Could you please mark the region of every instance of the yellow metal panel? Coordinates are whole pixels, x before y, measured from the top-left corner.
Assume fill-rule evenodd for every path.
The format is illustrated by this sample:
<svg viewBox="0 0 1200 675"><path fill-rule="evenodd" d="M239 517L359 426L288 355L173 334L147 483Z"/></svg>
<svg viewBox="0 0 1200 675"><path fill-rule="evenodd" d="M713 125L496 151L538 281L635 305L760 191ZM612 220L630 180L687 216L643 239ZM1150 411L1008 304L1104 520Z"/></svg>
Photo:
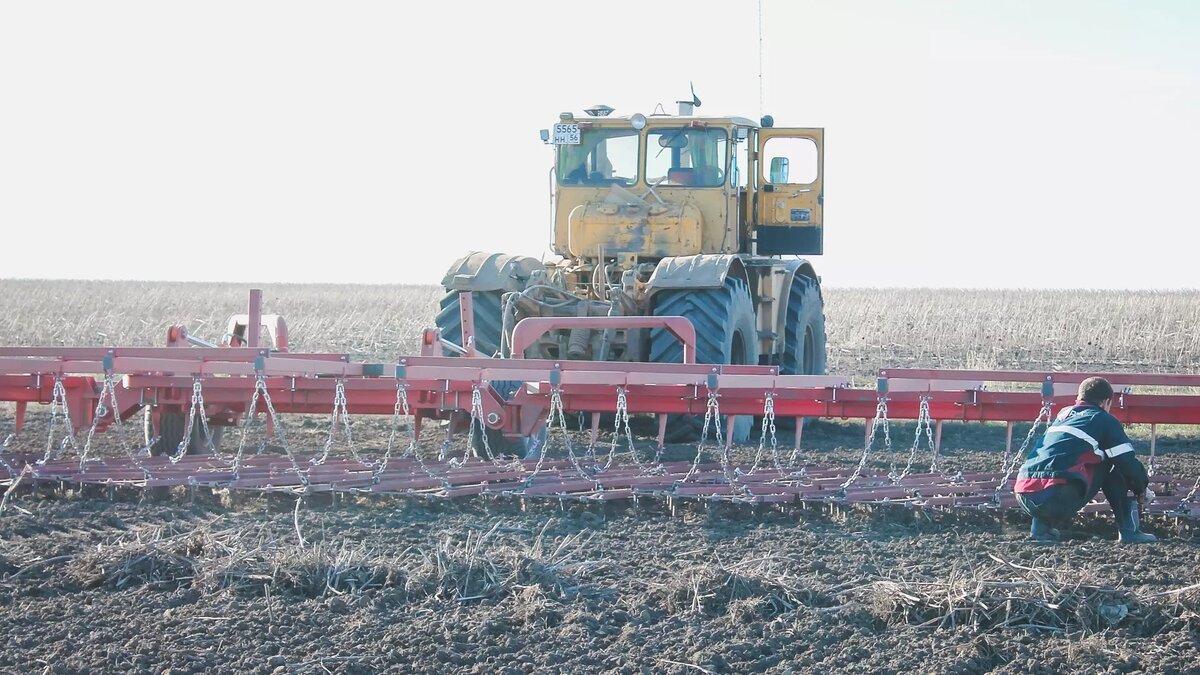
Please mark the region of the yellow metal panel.
<svg viewBox="0 0 1200 675"><path fill-rule="evenodd" d="M773 226L820 227L823 223L823 128L764 128L759 131L759 159L758 224ZM763 151L771 138L801 138L811 140L817 147L817 174L813 182L801 182L771 183L769 161Z"/></svg>
<svg viewBox="0 0 1200 675"><path fill-rule="evenodd" d="M596 254L601 249L607 254L625 253L648 257L687 255L700 252L702 217L699 210L691 204L669 204L648 206L592 202L576 206L568 216L568 253L578 257Z"/></svg>

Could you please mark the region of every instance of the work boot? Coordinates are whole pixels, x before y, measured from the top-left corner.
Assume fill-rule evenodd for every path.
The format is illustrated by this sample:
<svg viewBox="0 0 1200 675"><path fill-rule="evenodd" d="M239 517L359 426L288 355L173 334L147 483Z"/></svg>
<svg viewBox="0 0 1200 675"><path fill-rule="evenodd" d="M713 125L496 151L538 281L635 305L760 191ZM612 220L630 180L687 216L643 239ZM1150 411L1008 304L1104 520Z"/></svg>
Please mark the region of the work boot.
<svg viewBox="0 0 1200 675"><path fill-rule="evenodd" d="M1042 518L1036 517L1032 517L1031 539L1038 542L1047 543L1054 543L1060 540L1061 532L1057 529L1052 527L1048 521Z"/></svg>
<svg viewBox="0 0 1200 675"><path fill-rule="evenodd" d="M1132 500L1114 510L1117 520L1119 535L1118 540L1122 543L1146 543L1158 541L1156 536L1140 531L1140 521L1137 504Z"/></svg>

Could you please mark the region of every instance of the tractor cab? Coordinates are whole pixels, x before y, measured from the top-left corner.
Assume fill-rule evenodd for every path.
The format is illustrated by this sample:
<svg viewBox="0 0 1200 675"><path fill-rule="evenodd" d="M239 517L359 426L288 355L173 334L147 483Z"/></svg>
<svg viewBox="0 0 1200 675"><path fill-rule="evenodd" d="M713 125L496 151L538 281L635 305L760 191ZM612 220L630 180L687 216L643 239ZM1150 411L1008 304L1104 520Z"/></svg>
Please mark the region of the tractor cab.
<svg viewBox="0 0 1200 675"><path fill-rule="evenodd" d="M552 129L542 131L542 139L555 147L554 251L575 260L611 255L653 261L668 257L704 254L805 255L822 253L822 129L777 129L742 117L694 116L692 102L681 102L680 114L612 116L609 106L596 106L587 110L587 118L564 112Z"/></svg>

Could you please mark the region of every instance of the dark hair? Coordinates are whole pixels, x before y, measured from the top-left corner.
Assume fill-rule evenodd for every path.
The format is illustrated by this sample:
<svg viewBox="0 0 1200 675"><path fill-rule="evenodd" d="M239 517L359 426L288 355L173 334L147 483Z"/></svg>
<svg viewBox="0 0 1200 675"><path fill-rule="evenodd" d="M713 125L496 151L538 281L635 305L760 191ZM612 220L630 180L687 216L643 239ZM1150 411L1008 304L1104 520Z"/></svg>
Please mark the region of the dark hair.
<svg viewBox="0 0 1200 675"><path fill-rule="evenodd" d="M1078 400L1084 401L1096 405L1100 405L1113 397L1114 391L1110 383L1105 379L1101 377L1091 377L1080 383L1078 393Z"/></svg>

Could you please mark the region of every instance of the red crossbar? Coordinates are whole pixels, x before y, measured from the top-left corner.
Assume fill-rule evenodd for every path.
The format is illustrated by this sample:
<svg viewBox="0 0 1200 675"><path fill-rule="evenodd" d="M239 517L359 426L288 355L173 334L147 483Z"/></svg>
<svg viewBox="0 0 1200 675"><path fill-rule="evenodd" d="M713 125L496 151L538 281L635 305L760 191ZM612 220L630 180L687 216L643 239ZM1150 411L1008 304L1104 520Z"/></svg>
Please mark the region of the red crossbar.
<svg viewBox="0 0 1200 675"><path fill-rule="evenodd" d="M880 395L876 390L849 387L846 377L781 375L775 367L424 356L404 356L394 365L351 362L341 354L289 354L237 348L0 348L0 401L49 403L54 377L64 377L76 425L90 423L90 408L100 389L92 375L107 371L124 375L119 396L125 417L145 402L184 408L190 401L192 377L201 377L210 414L243 415L258 377L262 376L278 412L323 414L331 411L337 380L343 380L349 413L389 415L394 410L397 383L406 385L412 406L422 417L438 417L470 409L472 390L481 388L487 426L513 433L534 428L547 409L552 388L558 388L566 411L615 412L618 388L625 389L630 413L704 414L710 392L716 393L721 412L728 415L762 415L767 396L773 396L776 416L788 417L873 418ZM885 392L890 418L917 419L924 398L935 421L1031 421L1045 402L1040 391L988 391L973 382L1079 382L1090 374L961 370L884 369L880 377L906 384L902 390ZM1122 392L1114 403L1113 414L1125 422L1160 424L1200 424L1200 395ZM1109 375L1120 386L1182 387L1200 384L1200 376L1130 373ZM527 383L507 402L487 385L500 380ZM1050 398L1055 408L1071 404L1073 395Z"/></svg>

